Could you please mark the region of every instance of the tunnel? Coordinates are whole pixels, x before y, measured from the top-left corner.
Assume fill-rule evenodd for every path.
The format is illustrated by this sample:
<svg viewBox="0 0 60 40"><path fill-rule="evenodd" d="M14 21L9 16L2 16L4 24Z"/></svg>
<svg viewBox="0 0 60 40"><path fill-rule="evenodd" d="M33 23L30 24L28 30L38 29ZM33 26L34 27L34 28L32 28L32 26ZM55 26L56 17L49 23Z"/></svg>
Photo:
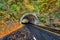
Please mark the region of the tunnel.
<svg viewBox="0 0 60 40"><path fill-rule="evenodd" d="M29 23L35 24L39 24L39 20L37 16L35 15L37 14L24 14L20 19L20 24L22 24L23 19L28 19L26 20L30 22Z"/></svg>

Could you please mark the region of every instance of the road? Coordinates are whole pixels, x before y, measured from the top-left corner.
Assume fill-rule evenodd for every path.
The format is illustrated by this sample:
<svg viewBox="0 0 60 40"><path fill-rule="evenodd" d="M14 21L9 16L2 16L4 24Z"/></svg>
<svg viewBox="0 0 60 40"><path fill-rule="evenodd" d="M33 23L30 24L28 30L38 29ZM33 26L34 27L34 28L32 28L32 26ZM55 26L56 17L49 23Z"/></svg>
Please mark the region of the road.
<svg viewBox="0 0 60 40"><path fill-rule="evenodd" d="M35 27L31 25L29 25L27 24L26 26L32 33L36 38L38 40L60 40L60 36L58 36L56 35L43 30Z"/></svg>
<svg viewBox="0 0 60 40"><path fill-rule="evenodd" d="M25 25L23 29L22 30L26 30L24 28L26 28L30 31L33 36L34 34L35 40L60 40L60 36L58 36L47 31L43 30L39 28L37 28L33 25L29 24L25 24ZM10 35L3 38L3 40L8 40L6 38L10 36L11 34ZM17 32L16 33L12 32L15 34L19 32L17 29ZM19 33L18 35L20 35ZM20 30L22 29L19 29ZM17 39L16 38L16 40L17 40ZM29 40L29 39L28 38L28 40Z"/></svg>

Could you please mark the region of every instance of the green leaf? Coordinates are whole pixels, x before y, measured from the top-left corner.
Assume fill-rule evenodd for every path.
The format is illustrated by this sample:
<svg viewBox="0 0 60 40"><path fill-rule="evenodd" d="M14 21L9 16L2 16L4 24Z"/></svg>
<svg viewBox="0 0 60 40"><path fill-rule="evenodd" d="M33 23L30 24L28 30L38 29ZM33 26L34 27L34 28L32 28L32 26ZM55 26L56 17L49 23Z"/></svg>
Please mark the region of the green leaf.
<svg viewBox="0 0 60 40"><path fill-rule="evenodd" d="M0 3L0 8L3 8L1 7L5 5L1 3Z"/></svg>
<svg viewBox="0 0 60 40"><path fill-rule="evenodd" d="M45 18L41 18L41 20L45 20Z"/></svg>

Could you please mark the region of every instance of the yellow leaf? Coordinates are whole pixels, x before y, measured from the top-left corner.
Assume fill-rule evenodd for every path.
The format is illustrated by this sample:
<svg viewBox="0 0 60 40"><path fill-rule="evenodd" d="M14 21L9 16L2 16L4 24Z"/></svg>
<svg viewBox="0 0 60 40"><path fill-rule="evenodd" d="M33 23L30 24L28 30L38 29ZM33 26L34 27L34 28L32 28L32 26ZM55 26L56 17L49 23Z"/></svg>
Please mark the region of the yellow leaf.
<svg viewBox="0 0 60 40"><path fill-rule="evenodd" d="M34 10L34 7L30 5L26 5L27 8L31 10Z"/></svg>

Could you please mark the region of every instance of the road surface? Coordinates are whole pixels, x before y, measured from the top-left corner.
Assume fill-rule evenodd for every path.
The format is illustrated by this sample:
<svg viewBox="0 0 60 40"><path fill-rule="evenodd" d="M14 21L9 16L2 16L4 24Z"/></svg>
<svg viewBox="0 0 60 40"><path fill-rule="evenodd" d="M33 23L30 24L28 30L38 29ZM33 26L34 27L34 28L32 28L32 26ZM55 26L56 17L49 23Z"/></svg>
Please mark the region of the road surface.
<svg viewBox="0 0 60 40"><path fill-rule="evenodd" d="M37 28L33 25L29 24L25 24L24 28L27 28L31 33L33 37L34 35L34 40L60 40L60 36L58 36L49 32L46 31L39 28ZM3 40L7 40L7 38L12 34L9 34L9 36L5 36L3 39ZM19 30L21 30L20 28ZM18 35L20 35L19 33ZM23 38L22 40L24 40ZM28 38L27 40L29 40ZM24 29L23 28L23 30L24 30ZM20 31L16 30L19 31L17 33ZM17 40L17 39L16 38L16 40Z"/></svg>
<svg viewBox="0 0 60 40"><path fill-rule="evenodd" d="M26 26L32 33L36 38L38 40L60 40L60 37L54 34L52 34L48 32L41 29L35 27L31 25L29 25L27 24Z"/></svg>

